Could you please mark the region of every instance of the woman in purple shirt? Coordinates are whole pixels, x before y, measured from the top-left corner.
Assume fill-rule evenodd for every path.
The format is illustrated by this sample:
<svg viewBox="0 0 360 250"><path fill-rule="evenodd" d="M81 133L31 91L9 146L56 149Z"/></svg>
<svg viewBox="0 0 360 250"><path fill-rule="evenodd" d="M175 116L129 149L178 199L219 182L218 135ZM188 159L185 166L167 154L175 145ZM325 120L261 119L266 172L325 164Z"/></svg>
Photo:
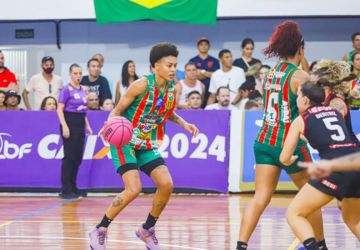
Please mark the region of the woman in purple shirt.
<svg viewBox="0 0 360 250"><path fill-rule="evenodd" d="M70 83L65 86L62 90L59 97L57 111L60 122L60 129L63 141L64 155L62 162L61 178L62 186L60 197L66 199L76 198L80 196L86 196L86 192L83 192L77 189L76 182L77 175L82 159L84 149L85 135L85 128L88 134L92 134L92 130L86 117L87 107L87 100L86 93L80 85L80 82L82 78L82 70L80 66L76 64L72 64L70 67Z"/></svg>

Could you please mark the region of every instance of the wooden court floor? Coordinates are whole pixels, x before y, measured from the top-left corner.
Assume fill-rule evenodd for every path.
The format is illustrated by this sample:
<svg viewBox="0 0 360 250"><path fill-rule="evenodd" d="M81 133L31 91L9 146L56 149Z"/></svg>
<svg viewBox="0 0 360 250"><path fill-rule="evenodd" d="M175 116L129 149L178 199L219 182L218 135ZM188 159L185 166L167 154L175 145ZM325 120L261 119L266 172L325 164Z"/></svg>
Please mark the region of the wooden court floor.
<svg viewBox="0 0 360 250"><path fill-rule="evenodd" d="M102 217L106 207L112 202L112 197L89 197L76 200L62 200L56 197L49 197L1 196L0 201L0 250L17 250L28 249L32 250L65 249L72 249L76 250L89 249L87 234ZM241 214L252 195L174 195L165 211L156 226L158 239L163 250L224 250L230 249L234 250L237 239ZM249 249L296 249L298 242L290 230L285 220L284 215L292 195L276 195L260 221L258 226L249 243ZM152 199L152 195L142 195L121 213L110 227L107 242L107 249L119 249L126 250L145 249L144 244L136 239L134 232L138 226L143 223L148 213ZM343 223L335 203L333 202L323 209L326 238L329 249L360 249L360 244L352 235Z"/></svg>

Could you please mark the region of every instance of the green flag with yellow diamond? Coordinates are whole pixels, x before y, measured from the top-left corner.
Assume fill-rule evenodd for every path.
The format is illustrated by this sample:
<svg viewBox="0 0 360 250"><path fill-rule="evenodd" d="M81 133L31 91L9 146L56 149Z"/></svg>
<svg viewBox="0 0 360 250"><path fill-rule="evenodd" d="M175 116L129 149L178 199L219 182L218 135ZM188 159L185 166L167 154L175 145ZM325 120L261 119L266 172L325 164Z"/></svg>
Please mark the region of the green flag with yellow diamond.
<svg viewBox="0 0 360 250"><path fill-rule="evenodd" d="M106 24L106 23L127 22L146 19L162 21L180 22L198 24L215 24L217 11L217 0L94 0L95 10L97 23Z"/></svg>

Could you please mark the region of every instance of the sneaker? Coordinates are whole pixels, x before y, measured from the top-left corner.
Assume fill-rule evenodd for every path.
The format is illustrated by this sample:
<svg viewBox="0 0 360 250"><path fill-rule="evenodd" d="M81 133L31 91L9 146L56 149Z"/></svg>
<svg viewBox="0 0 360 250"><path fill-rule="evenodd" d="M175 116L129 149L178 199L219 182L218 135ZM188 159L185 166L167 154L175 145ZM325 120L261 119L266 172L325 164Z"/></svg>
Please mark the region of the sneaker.
<svg viewBox="0 0 360 250"><path fill-rule="evenodd" d="M158 241L155 235L155 231L154 227L152 227L147 230L145 229L141 226L136 232L136 236L141 240L144 242L145 242L147 250L160 250L159 243L158 245Z"/></svg>
<svg viewBox="0 0 360 250"><path fill-rule="evenodd" d="M77 195L83 197L87 197L87 192L88 191L84 190L77 189L73 192Z"/></svg>
<svg viewBox="0 0 360 250"><path fill-rule="evenodd" d="M90 245L90 249L95 250L104 250L106 249L105 244L105 240L107 236L107 232L105 231L99 230L99 229L95 227L91 232L89 232Z"/></svg>
<svg viewBox="0 0 360 250"><path fill-rule="evenodd" d="M59 192L59 197L63 199L76 199L80 197L76 194L74 193L65 193L61 192L60 194Z"/></svg>

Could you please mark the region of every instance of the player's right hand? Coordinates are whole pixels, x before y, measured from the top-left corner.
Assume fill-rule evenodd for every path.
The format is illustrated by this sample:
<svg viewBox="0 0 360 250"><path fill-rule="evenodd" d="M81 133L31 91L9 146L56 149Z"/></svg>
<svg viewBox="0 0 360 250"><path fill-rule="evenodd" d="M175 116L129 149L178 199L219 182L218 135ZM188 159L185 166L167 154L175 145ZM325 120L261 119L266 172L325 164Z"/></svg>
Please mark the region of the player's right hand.
<svg viewBox="0 0 360 250"><path fill-rule="evenodd" d="M62 133L63 137L67 139L68 138L70 137L70 131L68 127L67 126L63 126L65 127L62 127Z"/></svg>
<svg viewBox="0 0 360 250"><path fill-rule="evenodd" d="M305 168L307 168L308 173L311 179L319 179L328 176L332 173L332 168L329 160L321 160L320 161L312 162L300 162L299 161L298 166Z"/></svg>

